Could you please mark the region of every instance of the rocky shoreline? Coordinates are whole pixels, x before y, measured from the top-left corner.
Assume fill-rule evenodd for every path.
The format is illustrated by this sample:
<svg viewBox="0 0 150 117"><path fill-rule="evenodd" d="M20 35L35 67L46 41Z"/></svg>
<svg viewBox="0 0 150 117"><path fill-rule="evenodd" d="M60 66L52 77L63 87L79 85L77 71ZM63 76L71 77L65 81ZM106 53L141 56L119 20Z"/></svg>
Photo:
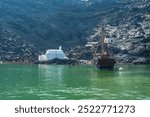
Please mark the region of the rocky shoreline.
<svg viewBox="0 0 150 117"><path fill-rule="evenodd" d="M92 65L92 60L82 60L84 59L80 60L74 59L66 60L56 59L52 59L54 60L39 62L41 61L28 62L30 61L4 61L6 62L0 61L0 64L40 64L55 65L82 65L80 64ZM150 66L150 60L148 59L138 57L140 58L133 60L133 61L132 63L128 62L125 62L123 59L120 63L120 61L116 61L116 63L121 64L128 64L141 65L143 64L147 65L149 64Z"/></svg>
<svg viewBox="0 0 150 117"><path fill-rule="evenodd" d="M57 59L53 59L48 61L37 61L33 63L36 64L51 64L64 65L74 65L79 64L79 61L75 59L61 59L55 58Z"/></svg>
<svg viewBox="0 0 150 117"><path fill-rule="evenodd" d="M149 56L150 52L147 50L146 50L140 55L135 55L134 52L131 54L127 51L126 52L124 51L119 50L119 48L113 47L112 46L112 50L114 54L114 57L116 61L116 63L125 63L140 64L150 64L150 54ZM67 56L71 58L75 58L79 60L90 61L93 59L94 52L96 51L96 47L95 46L91 47L79 47L79 46L75 48L70 50L67 52L66 53Z"/></svg>
<svg viewBox="0 0 150 117"><path fill-rule="evenodd" d="M66 60L56 59L52 60L43 62L37 61L38 55L38 53L34 54L34 56L33 57L31 53L31 56L27 58L23 58L23 56L21 59L17 58L15 58L7 60L0 61L1 65L2 63L11 64L62 64L66 65L85 64L92 64L93 56L97 48L97 46L85 47L87 46L79 46L74 48L73 48L64 53L68 58L72 58L70 59L64 59ZM149 50L148 45L142 52L140 48L141 48L141 46L136 48L137 49L130 49L129 51L125 50L121 50L112 44L111 46L112 50L116 63L124 63L124 64L128 63L137 64L150 64L150 48ZM131 52L132 50L132 54ZM140 54L137 54L138 53Z"/></svg>

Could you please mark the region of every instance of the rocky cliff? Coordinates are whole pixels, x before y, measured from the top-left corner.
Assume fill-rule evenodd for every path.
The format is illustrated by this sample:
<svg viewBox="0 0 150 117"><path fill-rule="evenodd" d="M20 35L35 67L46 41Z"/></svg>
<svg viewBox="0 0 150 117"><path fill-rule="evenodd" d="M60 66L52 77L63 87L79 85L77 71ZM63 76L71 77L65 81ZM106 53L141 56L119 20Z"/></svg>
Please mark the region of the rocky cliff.
<svg viewBox="0 0 150 117"><path fill-rule="evenodd" d="M117 62L132 63L138 64L139 63L150 63L150 2L147 0L140 1L136 0L132 1L133 2L128 1L122 2L124 1L119 1L120 4L115 6L108 10L110 12L105 12L103 16L104 21L102 21L92 30L93 32L94 33L89 36L89 41L96 41L100 39L101 29L101 24L104 23L105 25L106 30L107 34L107 38L113 40L112 44L111 44L114 55L115 58ZM94 47L89 48L83 47L78 47L73 49L67 53L70 57L74 57L84 59L91 59L96 48Z"/></svg>
<svg viewBox="0 0 150 117"><path fill-rule="evenodd" d="M60 44L64 47L65 51L75 47L80 46L83 51L83 58L82 53L77 54L74 57L81 59L92 59L91 49L84 53L84 45L90 40L94 40L98 39L101 25L103 19L105 19L106 28L108 33L109 38L114 38L113 45L114 54L118 61L132 62L140 60L149 61L150 43L150 2L147 0L107 0L31 0L33 1L25 0L1 0L0 3L0 61L33 61L37 59L37 55L43 52L48 48L58 48ZM81 55L80 57L77 55Z"/></svg>

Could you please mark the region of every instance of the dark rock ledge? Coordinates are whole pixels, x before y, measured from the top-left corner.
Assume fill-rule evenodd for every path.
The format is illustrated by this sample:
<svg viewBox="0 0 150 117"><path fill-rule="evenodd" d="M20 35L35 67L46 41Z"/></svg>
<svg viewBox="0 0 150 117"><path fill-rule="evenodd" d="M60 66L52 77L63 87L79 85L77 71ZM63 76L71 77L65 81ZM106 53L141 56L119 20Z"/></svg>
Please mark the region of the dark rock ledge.
<svg viewBox="0 0 150 117"><path fill-rule="evenodd" d="M33 63L36 64L51 64L64 65L74 65L79 64L79 61L75 59L61 59L55 58L57 59L53 59L48 61L37 61Z"/></svg>

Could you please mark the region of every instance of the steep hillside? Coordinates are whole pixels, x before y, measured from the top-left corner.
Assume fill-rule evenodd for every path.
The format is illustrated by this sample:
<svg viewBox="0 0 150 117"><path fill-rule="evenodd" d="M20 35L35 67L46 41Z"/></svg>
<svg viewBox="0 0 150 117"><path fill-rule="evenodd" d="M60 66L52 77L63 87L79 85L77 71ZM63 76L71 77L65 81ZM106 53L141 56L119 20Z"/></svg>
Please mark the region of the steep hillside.
<svg viewBox="0 0 150 117"><path fill-rule="evenodd" d="M147 0L140 1L136 0L133 1L135 2L127 2L122 6L116 7L118 8L112 9L114 10L111 14L107 14L107 15L105 18L106 25L106 29L108 34L108 38L111 38L113 41L113 51L117 60L118 61L123 62L127 62L132 63L130 62L137 63L150 63L150 2ZM98 27L93 31L95 31L94 34L90 36L90 39L93 39L100 35L100 28Z"/></svg>
<svg viewBox="0 0 150 117"><path fill-rule="evenodd" d="M28 60L32 61L32 59L36 59L38 53L44 51L48 48L58 48L59 44L63 46L65 50L72 47L79 45L83 45L86 43L86 39L90 34L90 30L94 28L98 24L99 16L93 11L94 5L89 5L89 1L73 0L31 0L33 1L25 0L1 0L0 3L0 51L1 57L0 55L0 60L7 61L14 61L12 60L19 61L28 61Z"/></svg>
<svg viewBox="0 0 150 117"><path fill-rule="evenodd" d="M62 45L63 49L67 50L74 47L79 46L84 46L88 40L98 39L99 28L101 24L102 19L105 19L107 26L106 26L109 31L111 37L116 37L117 41L114 45L115 50L117 50L116 57L126 55L126 59L129 55L136 56L140 52L135 53L137 47L141 47L141 40L147 40L146 43L147 43L146 48L149 48L147 41L149 42L149 12L149 0L132 0L134 1L126 0L64 0L1 0L0 3L0 54L0 61L34 61L37 57L38 54L44 52L48 48L58 48L59 45ZM122 53L122 48L131 43L130 47L126 48L123 52L127 51L128 53ZM142 56L145 57L150 56L144 53L139 54L138 56ZM133 47L132 45L133 41L135 43ZM135 55L130 54L134 53Z"/></svg>

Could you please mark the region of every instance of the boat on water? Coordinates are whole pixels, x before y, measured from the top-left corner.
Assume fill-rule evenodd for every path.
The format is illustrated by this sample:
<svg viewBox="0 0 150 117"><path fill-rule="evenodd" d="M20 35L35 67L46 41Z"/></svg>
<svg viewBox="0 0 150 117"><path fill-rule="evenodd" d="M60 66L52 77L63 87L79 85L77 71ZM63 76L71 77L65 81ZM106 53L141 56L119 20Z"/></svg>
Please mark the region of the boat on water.
<svg viewBox="0 0 150 117"><path fill-rule="evenodd" d="M102 25L101 34L102 32L101 37L102 37L97 46L97 48L94 55L93 62L94 60L94 65L95 65L97 69L112 69L114 68L115 60L113 56L113 53L112 53L110 45L111 43L106 37L106 33L103 26Z"/></svg>

